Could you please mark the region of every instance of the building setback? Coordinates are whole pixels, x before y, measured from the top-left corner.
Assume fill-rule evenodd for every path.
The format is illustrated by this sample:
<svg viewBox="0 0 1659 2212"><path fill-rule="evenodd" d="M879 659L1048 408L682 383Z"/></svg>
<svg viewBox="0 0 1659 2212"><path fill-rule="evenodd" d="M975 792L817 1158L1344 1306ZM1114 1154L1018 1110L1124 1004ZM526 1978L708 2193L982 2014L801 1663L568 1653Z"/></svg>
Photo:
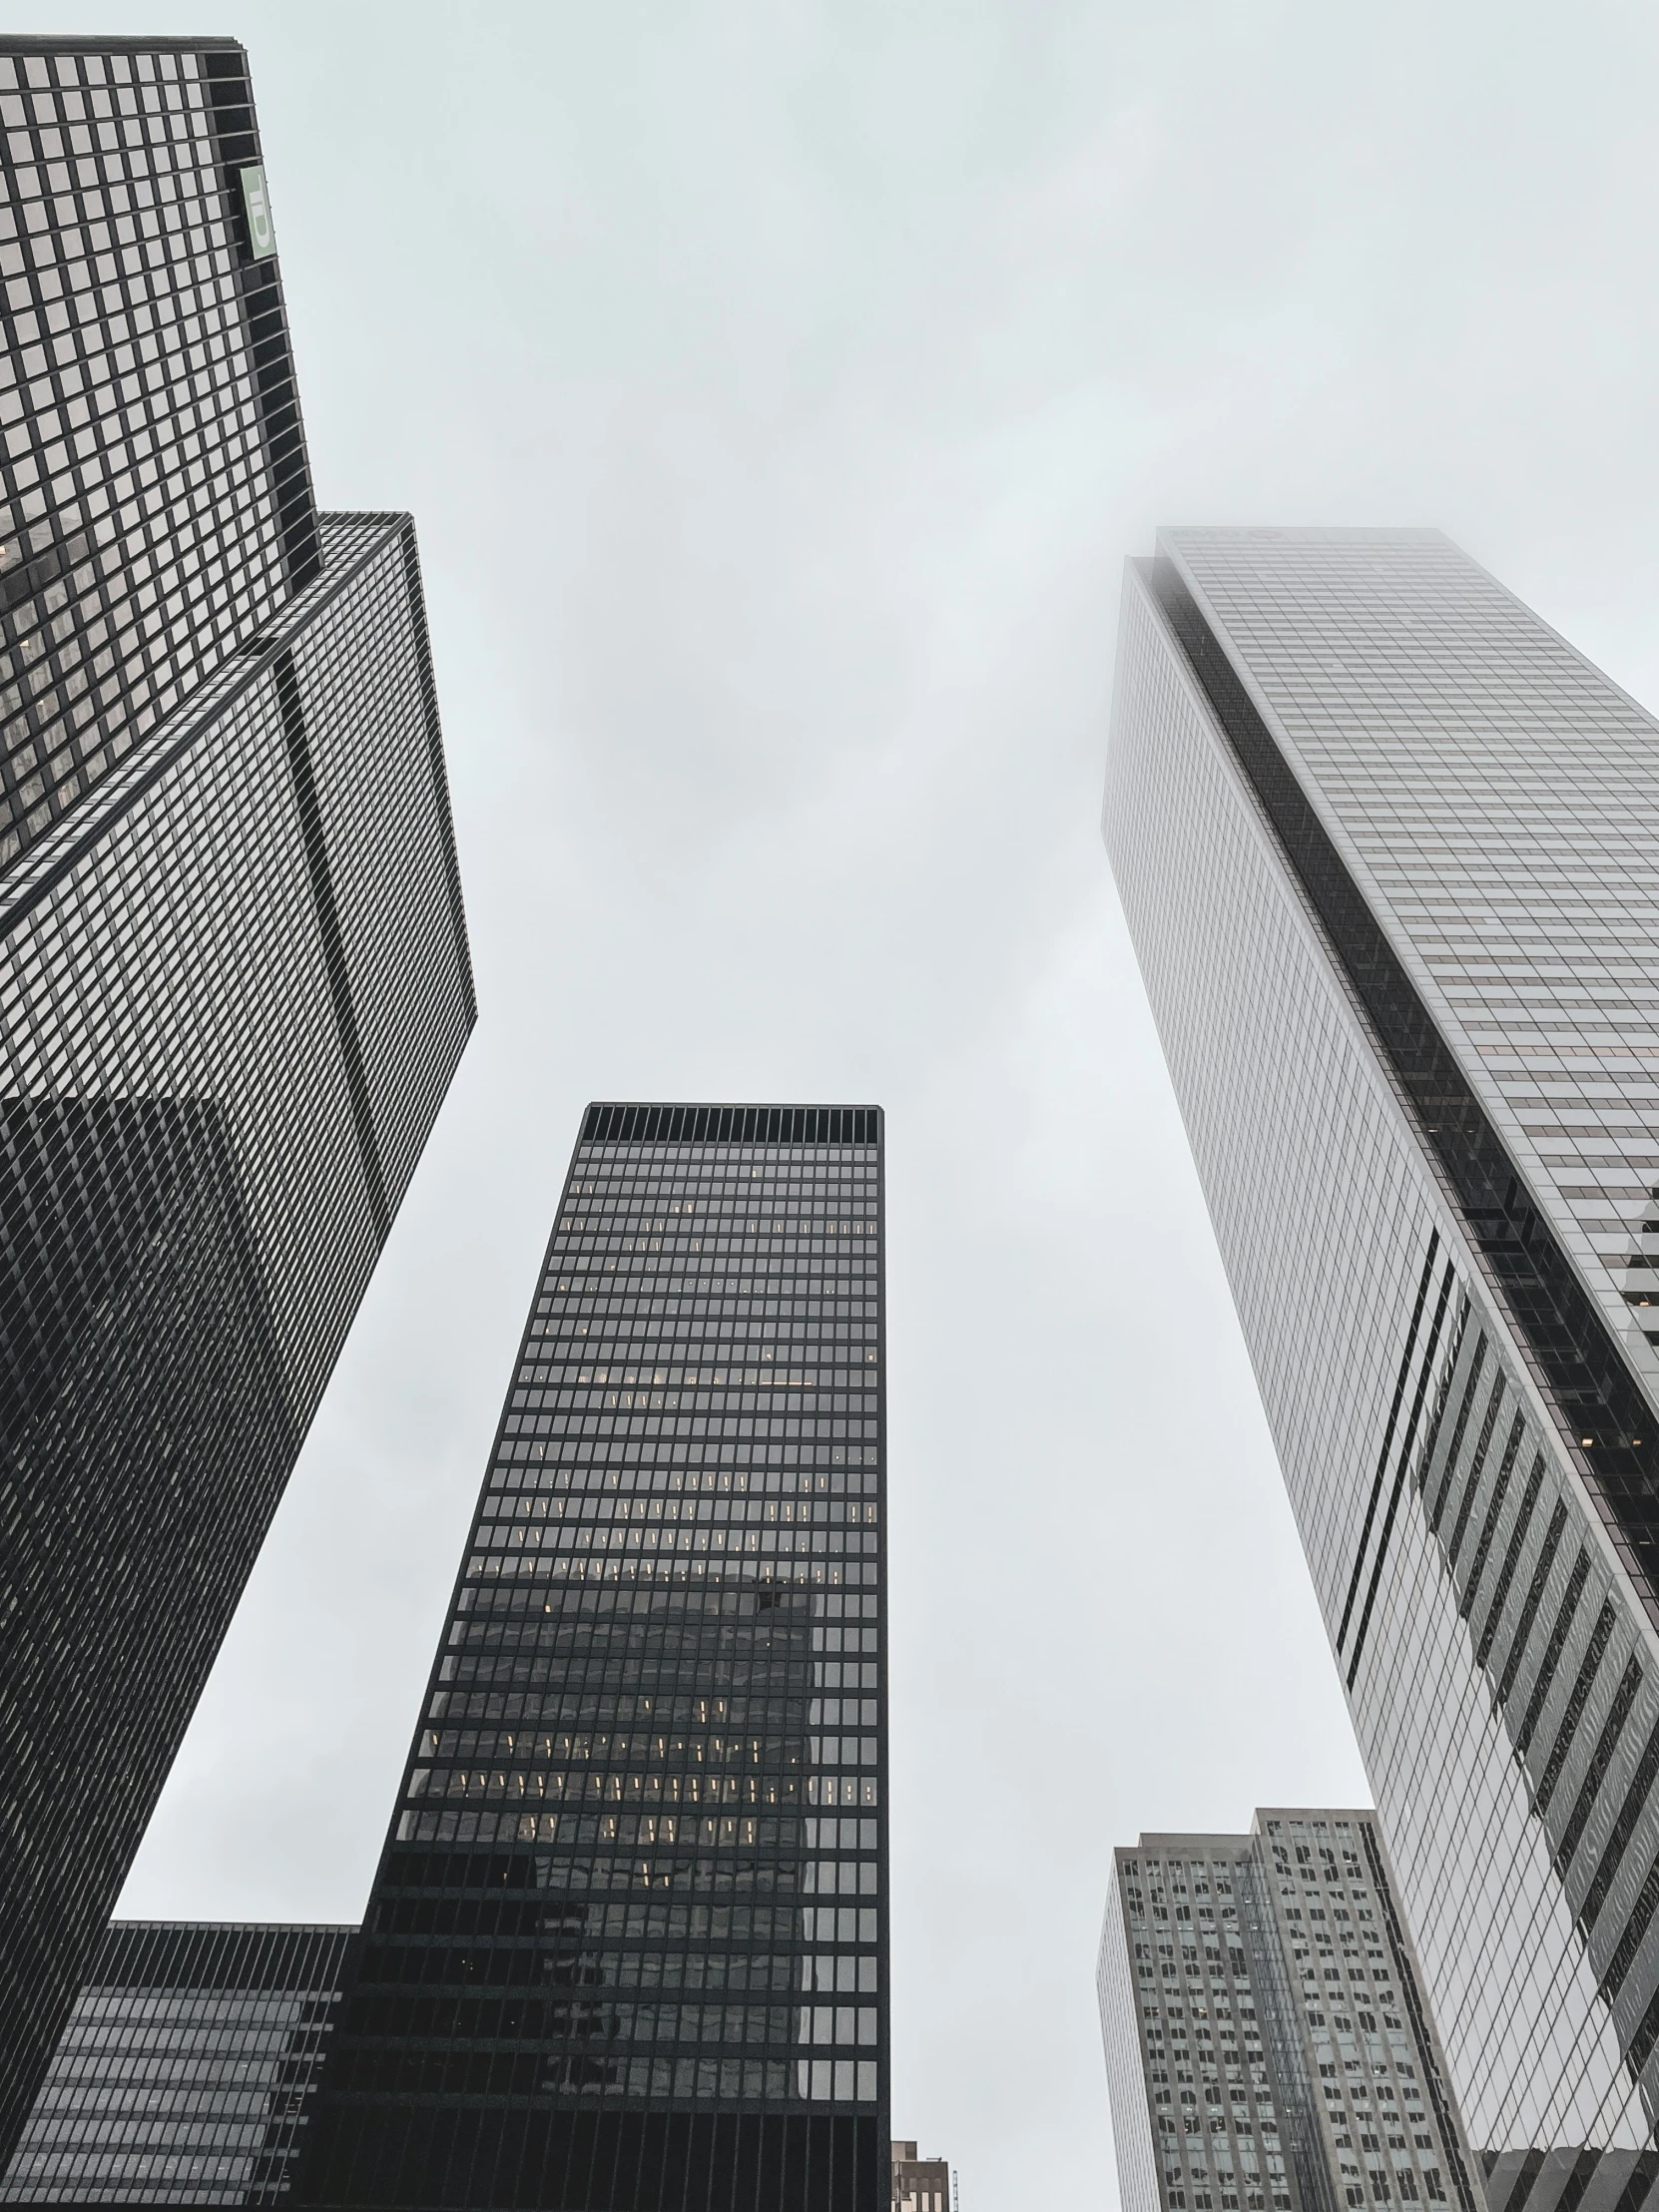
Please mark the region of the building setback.
<svg viewBox="0 0 1659 2212"><path fill-rule="evenodd" d="M297 1925L116 1923L109 1928L61 2037L26 2127L0 2185L0 2204L173 2203L276 2207L291 2202L291 2170L332 2026L351 1929Z"/></svg>
<svg viewBox="0 0 1659 2212"><path fill-rule="evenodd" d="M888 2194L881 1116L876 1108L594 1105L583 1122L372 1893L297 2185L308 2206L630 2207L643 2212L876 2212Z"/></svg>
<svg viewBox="0 0 1659 2212"><path fill-rule="evenodd" d="M230 43L0 42L0 2158L8 2154L78 1990L475 1016L413 528L401 515L318 516L310 496L244 54Z"/></svg>
<svg viewBox="0 0 1659 2212"><path fill-rule="evenodd" d="M1658 900L1643 854L1659 828L1659 725L1437 532L1175 530L1126 579L1106 805L1107 841L1451 2069L1495 2212L1637 2212L1659 2169L1650 2145L1659 2095L1659 1350Z"/></svg>
<svg viewBox="0 0 1659 2212"><path fill-rule="evenodd" d="M1480 2212L1479 2168L1469 2155L1375 1817L1362 1811L1258 1811L1250 1836L1143 1835L1137 1848L1117 1850L1100 1947L1097 1981L1123 2212L1333 2212L1370 2205L1443 2205Z"/></svg>

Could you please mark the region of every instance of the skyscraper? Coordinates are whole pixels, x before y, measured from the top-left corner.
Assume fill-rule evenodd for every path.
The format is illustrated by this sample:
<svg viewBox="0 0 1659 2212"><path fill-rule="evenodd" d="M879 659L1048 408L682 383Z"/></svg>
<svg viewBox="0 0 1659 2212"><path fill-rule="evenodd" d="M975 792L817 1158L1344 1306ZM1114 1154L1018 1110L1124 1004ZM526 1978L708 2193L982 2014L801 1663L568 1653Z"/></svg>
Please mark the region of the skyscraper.
<svg viewBox="0 0 1659 2212"><path fill-rule="evenodd" d="M1118 1850L1101 1939L1097 1980L1123 2212L1328 2212L1371 2205L1444 2205L1479 2212L1479 2171L1468 2153L1376 1822L1364 1811L1258 1811L1250 1836L1143 1835L1137 1847Z"/></svg>
<svg viewBox="0 0 1659 2212"><path fill-rule="evenodd" d="M105 1933L13 2156L0 2179L0 2205L115 2203L280 2207L291 2202L291 2173L336 2014L350 1928L297 1925L116 1923Z"/></svg>
<svg viewBox="0 0 1659 2212"><path fill-rule="evenodd" d="M540 1276L340 2013L297 2187L308 2206L629 2207L639 2212L876 2212L888 2201L881 1114L874 1108L615 1105L588 1109Z"/></svg>
<svg viewBox="0 0 1659 2212"><path fill-rule="evenodd" d="M1109 848L1471 2138L1489 2161L1493 2212L1633 2211L1652 2185L1659 2076L1659 1327L1652 1331L1659 1235L1659 913L1643 852L1659 814L1659 725L1437 533L1177 530L1126 578L1106 810Z"/></svg>
<svg viewBox="0 0 1659 2212"><path fill-rule="evenodd" d="M6 338L0 381L0 2158L7 2153L78 1989L475 1016L413 527L400 516L317 517L311 501L244 56L227 42L132 44L0 41L0 307Z"/></svg>

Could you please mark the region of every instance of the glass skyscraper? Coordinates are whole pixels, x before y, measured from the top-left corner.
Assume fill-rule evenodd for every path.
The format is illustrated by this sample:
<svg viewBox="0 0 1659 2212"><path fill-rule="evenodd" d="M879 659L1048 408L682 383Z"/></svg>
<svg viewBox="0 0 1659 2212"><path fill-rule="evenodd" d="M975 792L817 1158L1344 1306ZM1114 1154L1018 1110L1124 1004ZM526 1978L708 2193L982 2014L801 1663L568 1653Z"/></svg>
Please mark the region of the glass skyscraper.
<svg viewBox="0 0 1659 2212"><path fill-rule="evenodd" d="M877 1108L616 1105L588 1109L544 1261L319 2091L297 2188L308 2206L578 2207L595 2212L878 2212L888 2199L883 1355L881 1117Z"/></svg>
<svg viewBox="0 0 1659 2212"><path fill-rule="evenodd" d="M413 528L401 515L318 516L311 498L245 56L228 42L27 41L0 40L0 2157L9 2150L67 2016L475 1016Z"/></svg>
<svg viewBox="0 0 1659 2212"><path fill-rule="evenodd" d="M1479 2212L1479 2169L1469 2154L1375 1816L1363 1811L1260 1810L1249 1836L1154 1834L1117 1853L1099 1951L1097 1980L1123 2212L1339 2212L1399 2204Z"/></svg>
<svg viewBox="0 0 1659 2212"><path fill-rule="evenodd" d="M1659 724L1438 533L1171 530L1126 579L1106 807L1106 837L1471 2139L1484 2158L1493 2212L1634 2212L1653 2186L1659 2074L1659 910L1646 853L1659 818Z"/></svg>

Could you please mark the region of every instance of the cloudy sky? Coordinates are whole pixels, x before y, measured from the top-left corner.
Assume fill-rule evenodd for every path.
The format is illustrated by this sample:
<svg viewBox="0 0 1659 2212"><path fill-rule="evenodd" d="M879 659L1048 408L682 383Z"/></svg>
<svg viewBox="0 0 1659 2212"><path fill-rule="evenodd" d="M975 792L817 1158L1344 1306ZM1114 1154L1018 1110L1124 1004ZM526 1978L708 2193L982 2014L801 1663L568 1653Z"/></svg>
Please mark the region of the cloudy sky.
<svg viewBox="0 0 1659 2212"><path fill-rule="evenodd" d="M959 2164L962 2212L1116 2200L1090 1974L1109 1848L1148 1827L1242 1827L1256 1802L1353 1800L1366 1790L1097 833L1120 565L1163 522L1439 523L1643 698L1659 700L1655 229L1659 22L1649 5L1189 0L587 0L31 7L42 29L236 33L250 46L316 482L326 505L413 509L420 529L483 1018L122 1905L129 1915L353 1918L359 1913L580 1107L590 1097L880 1100L889 1113L896 2126Z"/></svg>

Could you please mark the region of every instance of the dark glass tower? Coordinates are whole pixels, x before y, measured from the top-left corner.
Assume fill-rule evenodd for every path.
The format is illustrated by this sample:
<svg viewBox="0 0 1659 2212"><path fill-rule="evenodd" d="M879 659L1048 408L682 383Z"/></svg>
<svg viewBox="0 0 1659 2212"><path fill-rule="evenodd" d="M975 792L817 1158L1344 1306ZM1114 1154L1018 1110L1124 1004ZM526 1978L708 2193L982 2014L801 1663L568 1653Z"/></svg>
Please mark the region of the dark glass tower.
<svg viewBox="0 0 1659 2212"><path fill-rule="evenodd" d="M318 517L311 502L243 54L226 42L145 46L0 40L0 2157L9 2150L78 1989L467 1036L473 997L413 531L404 516Z"/></svg>
<svg viewBox="0 0 1659 2212"><path fill-rule="evenodd" d="M368 1910L298 2186L306 2204L582 2208L582 2212L877 2212L888 2191L881 1220L881 1117L877 1109L605 1105L587 1111Z"/></svg>
<svg viewBox="0 0 1659 2212"><path fill-rule="evenodd" d="M291 2202L291 2168L303 2135L337 2007L352 1929L298 1925L116 1923L107 1931L63 2032L15 2153L0 2182L0 2204L183 2204L277 2207Z"/></svg>

